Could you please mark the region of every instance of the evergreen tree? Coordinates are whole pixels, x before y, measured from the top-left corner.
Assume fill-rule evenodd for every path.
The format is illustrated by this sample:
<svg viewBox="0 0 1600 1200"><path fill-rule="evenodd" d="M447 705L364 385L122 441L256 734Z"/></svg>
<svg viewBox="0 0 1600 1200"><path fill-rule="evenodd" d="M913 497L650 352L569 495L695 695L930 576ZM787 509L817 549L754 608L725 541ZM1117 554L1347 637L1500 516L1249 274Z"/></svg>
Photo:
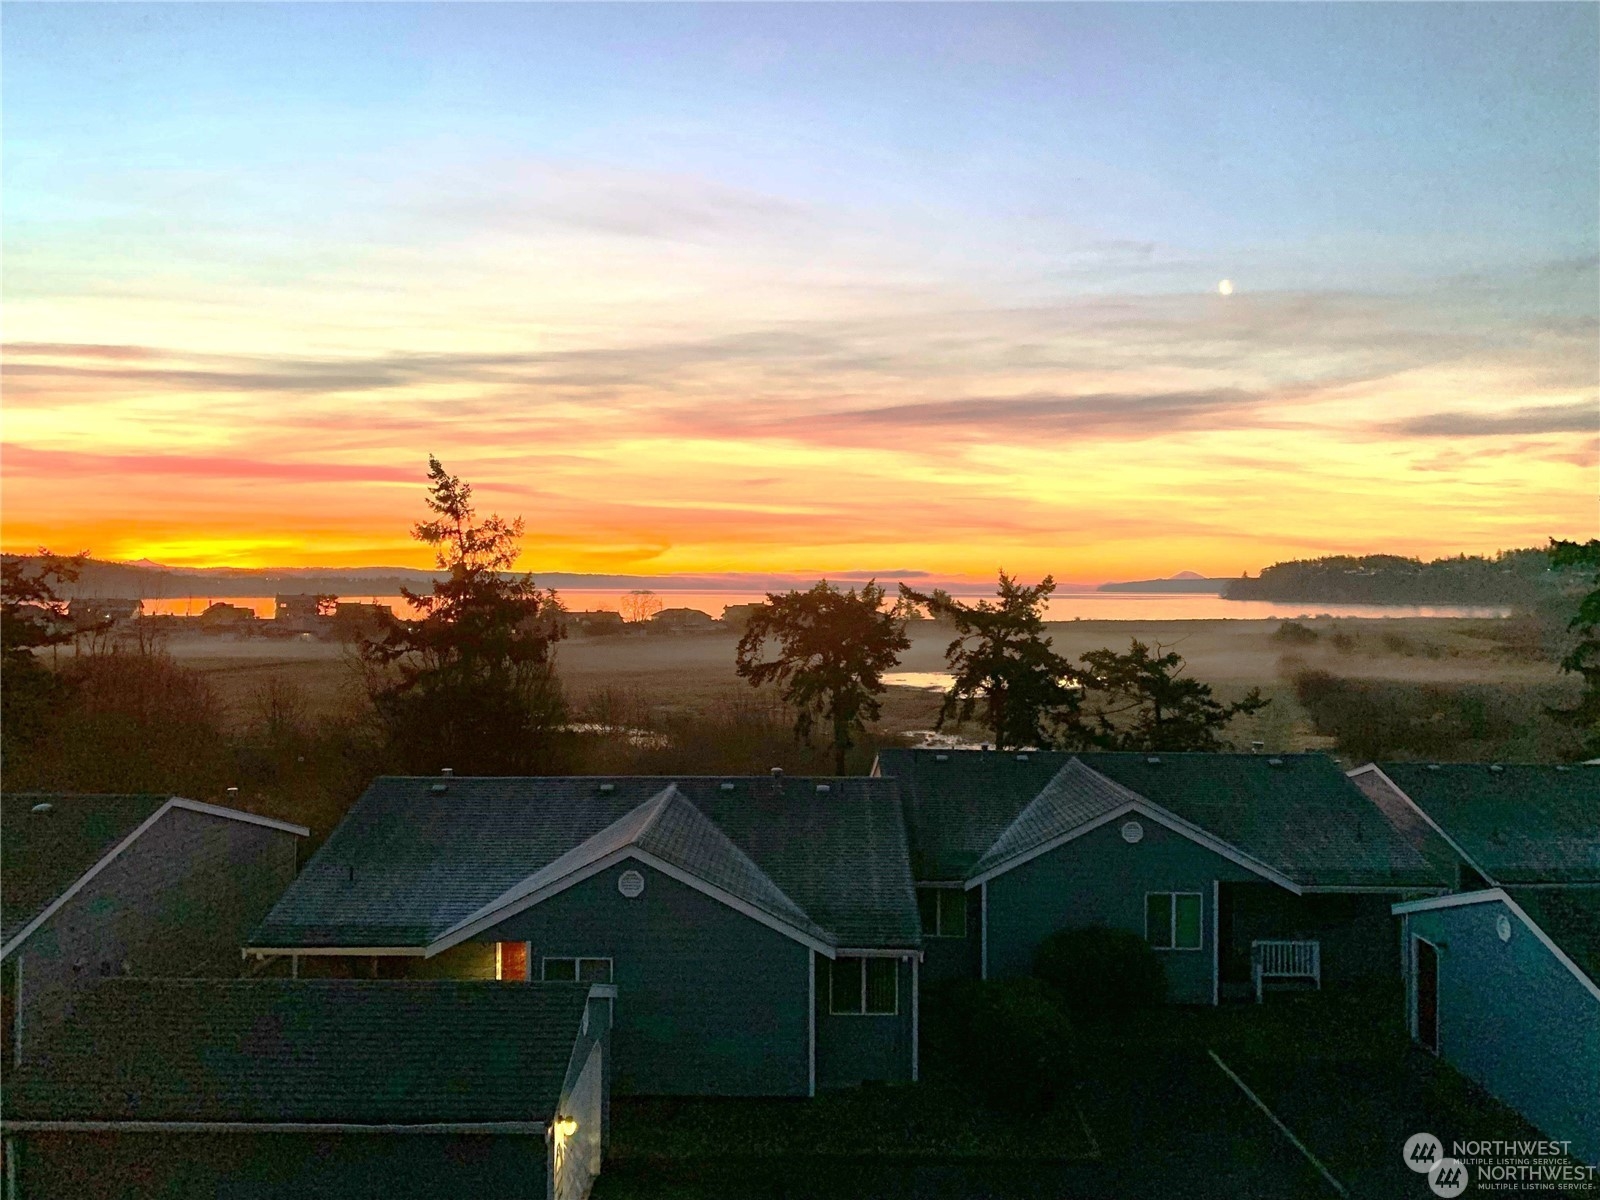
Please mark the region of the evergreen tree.
<svg viewBox="0 0 1600 1200"><path fill-rule="evenodd" d="M845 774L845 756L867 724L880 718L883 673L897 664L899 654L910 646L901 618L883 608L885 593L873 580L857 591L834 589L824 579L805 592L768 595L767 602L754 607L736 652L736 672L756 687L770 682L782 685L784 702L796 710L795 736L808 744L819 718L830 727L836 774ZM767 641L776 642L777 658L762 659Z"/></svg>
<svg viewBox="0 0 1600 1200"><path fill-rule="evenodd" d="M390 621L382 636L360 642L370 698L391 755L405 769L428 773L446 767L471 774L527 774L550 770L555 766L565 718L564 700L553 669L553 649L565 632L555 593L537 588L531 576L508 574L519 556L523 522L491 516L480 520L471 501L472 489L430 457L428 506L434 517L413 527L413 537L434 549L438 568L448 574L427 595L400 589L417 616Z"/></svg>
<svg viewBox="0 0 1600 1200"><path fill-rule="evenodd" d="M1579 675L1583 679L1584 689L1578 702L1572 709L1556 710L1557 715L1576 726L1583 734L1586 753L1600 757L1600 539L1592 539L1585 543L1552 539L1548 551L1551 567L1556 570L1578 569L1593 572L1592 581L1595 586L1583 598L1568 627L1577 639L1561 661L1562 671Z"/></svg>
<svg viewBox="0 0 1600 1200"><path fill-rule="evenodd" d="M1182 675L1186 664L1180 655L1158 644L1153 648L1135 639L1125 655L1106 648L1081 655L1089 703L1085 713L1093 743L1108 749L1150 751L1213 751L1227 748L1221 733L1235 715L1254 713L1269 704L1255 687L1240 701L1225 706L1214 698L1210 686Z"/></svg>
<svg viewBox="0 0 1600 1200"><path fill-rule="evenodd" d="M87 551L74 556L59 556L41 548L37 556L6 556L0 563L0 743L6 757L42 736L50 711L62 701L68 685L40 661L34 651L70 641L74 633L67 616L67 605L57 589L77 580L88 559Z"/></svg>
<svg viewBox="0 0 1600 1200"><path fill-rule="evenodd" d="M951 719L964 722L973 718L982 704L982 718L997 748L1026 746L1045 747L1079 742L1077 715L1081 695L1070 663L1052 650L1052 640L1044 634L1044 607L1056 584L1050 576L1030 588L1001 572L999 576L997 604L984 599L970 606L938 590L923 594L901 585L903 601L927 609L935 619L953 623L958 635L946 648L946 661L954 679L942 702L937 724L940 729Z"/></svg>

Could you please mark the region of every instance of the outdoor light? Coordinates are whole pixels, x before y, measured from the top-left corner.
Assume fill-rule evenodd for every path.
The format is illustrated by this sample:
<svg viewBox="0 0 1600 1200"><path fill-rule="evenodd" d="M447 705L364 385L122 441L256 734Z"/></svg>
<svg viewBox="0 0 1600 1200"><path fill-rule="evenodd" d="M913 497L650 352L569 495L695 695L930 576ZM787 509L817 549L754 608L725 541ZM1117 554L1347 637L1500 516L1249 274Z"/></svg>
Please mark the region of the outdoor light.
<svg viewBox="0 0 1600 1200"><path fill-rule="evenodd" d="M554 1124L554 1129L557 1135L564 1138L569 1137L575 1133L578 1126L576 1121L569 1117L557 1118Z"/></svg>

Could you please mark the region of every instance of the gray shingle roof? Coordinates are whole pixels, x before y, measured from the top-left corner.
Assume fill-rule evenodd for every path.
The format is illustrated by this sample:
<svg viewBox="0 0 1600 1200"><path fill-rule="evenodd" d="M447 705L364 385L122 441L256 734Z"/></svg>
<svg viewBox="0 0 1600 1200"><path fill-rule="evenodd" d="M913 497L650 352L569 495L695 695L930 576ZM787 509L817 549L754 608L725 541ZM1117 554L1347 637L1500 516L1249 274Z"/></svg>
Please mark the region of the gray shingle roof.
<svg viewBox="0 0 1600 1200"><path fill-rule="evenodd" d="M972 875L978 875L1041 846L1063 834L1124 807L1139 797L1073 758L1059 771L1006 829L974 867Z"/></svg>
<svg viewBox="0 0 1600 1200"><path fill-rule="evenodd" d="M1329 758L1315 754L1272 756L1201 753L1030 753L1026 757L995 751L886 751L879 755L879 771L901 780L918 879L971 879L978 865L1050 781L1075 756L1086 767L1201 829L1302 886L1432 888L1444 883L1417 850L1405 841ZM1034 814L1048 815L1047 805Z"/></svg>
<svg viewBox="0 0 1600 1200"><path fill-rule="evenodd" d="M384 1123L407 1124L546 1120L553 1115L581 1023L589 985L428 981L169 980L117 979L103 981L79 999L73 1019L8 1073L3 1103L7 1119Z"/></svg>
<svg viewBox="0 0 1600 1200"><path fill-rule="evenodd" d="M636 844L786 920L802 917L826 944L916 948L920 930L895 782L875 779L667 778L454 778L437 793L438 777L376 779L250 939L256 947L426 945L602 832L609 847ZM675 795L658 813L644 808L671 786Z"/></svg>
<svg viewBox="0 0 1600 1200"><path fill-rule="evenodd" d="M167 795L139 794L115 795L85 795L9 793L0 798L0 850L4 856L4 870L0 872L0 942L8 942L24 926L170 799ZM48 803L48 811L34 813L34 806Z"/></svg>
<svg viewBox="0 0 1600 1200"><path fill-rule="evenodd" d="M1381 763L1379 768L1495 882L1505 884L1547 882L1600 882L1600 766Z"/></svg>

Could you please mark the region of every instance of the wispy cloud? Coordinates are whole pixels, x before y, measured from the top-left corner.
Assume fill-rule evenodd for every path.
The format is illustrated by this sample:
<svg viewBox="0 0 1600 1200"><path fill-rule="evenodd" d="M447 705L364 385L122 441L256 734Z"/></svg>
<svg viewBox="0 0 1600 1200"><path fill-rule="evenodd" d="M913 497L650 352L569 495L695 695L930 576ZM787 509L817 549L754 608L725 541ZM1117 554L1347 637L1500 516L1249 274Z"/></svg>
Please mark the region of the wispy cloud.
<svg viewBox="0 0 1600 1200"><path fill-rule="evenodd" d="M1395 423L1389 427L1394 434L1411 437L1503 437L1513 435L1571 433L1593 433L1600 429L1600 402L1581 402L1572 404L1523 407L1506 412L1450 411L1426 414Z"/></svg>

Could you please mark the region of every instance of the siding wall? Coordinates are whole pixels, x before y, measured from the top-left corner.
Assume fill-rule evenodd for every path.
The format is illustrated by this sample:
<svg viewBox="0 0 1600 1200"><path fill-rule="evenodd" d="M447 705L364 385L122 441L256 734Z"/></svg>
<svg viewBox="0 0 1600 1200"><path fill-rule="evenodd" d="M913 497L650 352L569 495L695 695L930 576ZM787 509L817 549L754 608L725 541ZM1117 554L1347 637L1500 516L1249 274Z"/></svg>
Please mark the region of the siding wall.
<svg viewBox="0 0 1600 1200"><path fill-rule="evenodd" d="M1439 956L1439 1041L1441 1057L1517 1111L1550 1138L1570 1141L1575 1158L1600 1166L1600 1004L1503 903L1487 902L1409 914L1407 947L1412 934L1445 946ZM1496 931L1496 917L1508 915L1513 929L1510 941L1501 942Z"/></svg>
<svg viewBox="0 0 1600 1200"><path fill-rule="evenodd" d="M727 906L642 864L630 861L608 869L512 917L483 935L481 941L529 941L535 976L544 957L611 957L618 994L612 1037L616 1094L699 1095L807 1095L809 1071L808 948ZM626 869L638 870L647 880L643 895L631 900L618 893L617 877Z"/></svg>
<svg viewBox="0 0 1600 1200"><path fill-rule="evenodd" d="M24 1055L29 1040L47 1031L66 1012L77 989L107 974L127 973L152 977L237 977L241 972L244 941L295 876L298 838L293 834L250 823L177 808L168 811L27 939L6 961L21 956Z"/></svg>
<svg viewBox="0 0 1600 1200"><path fill-rule="evenodd" d="M924 935L923 944L925 955L921 968L922 982L926 985L935 985L953 980L978 978L981 970L980 949L981 906L978 888L965 892L967 907L967 936L963 938L947 938Z"/></svg>
<svg viewBox="0 0 1600 1200"><path fill-rule="evenodd" d="M909 959L898 964L898 1007L895 1015L832 1015L829 1010L831 961L821 955L816 955L817 1033L817 1085L819 1090L852 1086L869 1081L908 1082L912 1079L913 1043L913 970Z"/></svg>
<svg viewBox="0 0 1600 1200"><path fill-rule="evenodd" d="M1250 979L1250 946L1253 939L1309 939L1319 941L1324 986L1340 986L1375 978L1394 979L1400 964L1399 919L1392 915L1391 905L1407 897L1403 894L1332 894L1297 896L1266 881L1237 886L1231 890L1232 927L1222 929L1223 979L1244 982Z"/></svg>
<svg viewBox="0 0 1600 1200"><path fill-rule="evenodd" d="M1156 951L1165 965L1170 999L1181 1004L1212 1002L1213 882L1259 880L1259 876L1149 819L1139 818L1145 837L1134 845L1123 840L1119 831L1125 821L1114 821L988 881L988 972L990 979L1031 974L1034 950L1047 935L1068 927L1103 925L1144 934L1146 892L1157 891L1198 892L1202 899L1202 945L1198 951Z"/></svg>

